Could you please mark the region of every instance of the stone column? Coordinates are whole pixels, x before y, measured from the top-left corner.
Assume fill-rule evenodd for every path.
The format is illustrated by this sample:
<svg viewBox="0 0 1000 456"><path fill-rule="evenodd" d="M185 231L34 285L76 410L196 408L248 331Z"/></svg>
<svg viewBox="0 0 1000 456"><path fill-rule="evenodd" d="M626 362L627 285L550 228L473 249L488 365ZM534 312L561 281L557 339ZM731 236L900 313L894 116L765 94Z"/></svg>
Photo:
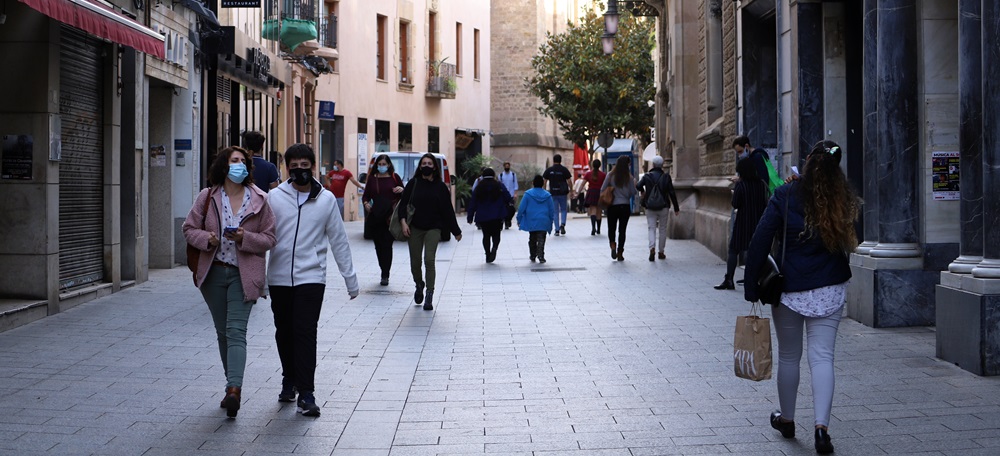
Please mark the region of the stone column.
<svg viewBox="0 0 1000 456"><path fill-rule="evenodd" d="M878 176L875 171L878 166L878 137L877 114L878 76L877 53L878 21L878 0L864 0L863 33L863 105L864 117L863 122L864 204L863 208L864 238L856 250L857 253L867 255L878 242L879 227L878 210L879 206L878 195Z"/></svg>
<svg viewBox="0 0 1000 456"><path fill-rule="evenodd" d="M981 14L982 0L960 0L959 9L959 82L960 124L959 135L961 190L960 215L960 256L948 266L949 272L967 274L982 261L983 247L983 159L982 155L983 127L982 27Z"/></svg>
<svg viewBox="0 0 1000 456"><path fill-rule="evenodd" d="M877 63L878 67L878 166L876 172L879 180L878 193L878 243L870 252L871 257L896 258L920 258L919 233L919 201L917 167L921 159L919 139L918 57L916 0L880 0L878 11Z"/></svg>
<svg viewBox="0 0 1000 456"><path fill-rule="evenodd" d="M983 156L982 196L983 200L983 225L991 229L984 229L983 260L971 271L974 278L1000 278L1000 232L997 228L1000 224L1000 198L997 194L1000 190L1000 105L996 101L1000 95L1000 84L994 72L996 65L1000 65L1000 6L994 1L982 1L982 69L991 72L983 77L983 105L982 120L983 140L982 144Z"/></svg>
<svg viewBox="0 0 1000 456"><path fill-rule="evenodd" d="M795 35L797 50L795 54L797 64L793 67L797 73L797 139L796 146L799 152L793 155L795 161L791 164L799 167L801 172L801 161L805 159L814 144L826 137L824 133L824 63L823 4L818 2L807 2L799 1L795 6L796 10L794 17L796 22Z"/></svg>

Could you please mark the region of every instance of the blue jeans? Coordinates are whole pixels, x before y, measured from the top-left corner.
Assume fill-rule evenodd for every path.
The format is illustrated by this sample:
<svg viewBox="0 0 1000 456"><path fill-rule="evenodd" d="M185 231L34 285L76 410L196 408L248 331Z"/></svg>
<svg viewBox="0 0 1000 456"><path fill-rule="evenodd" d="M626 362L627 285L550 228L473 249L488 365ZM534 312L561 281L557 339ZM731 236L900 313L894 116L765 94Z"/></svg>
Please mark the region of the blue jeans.
<svg viewBox="0 0 1000 456"><path fill-rule="evenodd" d="M552 197L555 204L556 214L556 225L560 227L566 224L568 212L567 199L567 195L553 195Z"/></svg>
<svg viewBox="0 0 1000 456"><path fill-rule="evenodd" d="M241 387L246 365L246 337L248 321L254 301L245 301L239 268L212 265L208 274L200 289L208 306L215 326L221 358L227 379L226 387Z"/></svg>
<svg viewBox="0 0 1000 456"><path fill-rule="evenodd" d="M341 197L336 199L340 215L343 220L344 218L344 210L345 198Z"/></svg>

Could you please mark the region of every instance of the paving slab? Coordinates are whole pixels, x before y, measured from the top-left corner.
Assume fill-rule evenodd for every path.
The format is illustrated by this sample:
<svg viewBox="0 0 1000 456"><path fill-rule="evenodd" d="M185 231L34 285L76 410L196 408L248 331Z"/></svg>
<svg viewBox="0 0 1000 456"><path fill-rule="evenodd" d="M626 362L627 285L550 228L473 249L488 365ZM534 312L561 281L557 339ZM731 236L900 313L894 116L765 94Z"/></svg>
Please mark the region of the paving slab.
<svg viewBox="0 0 1000 456"><path fill-rule="evenodd" d="M346 223L362 290L360 298L348 300L342 279L332 267L320 320L316 396L323 409L319 419L297 416L294 405L276 402L281 380L269 300L263 299L252 310L248 334L248 363L239 418L229 421L218 405L225 383L208 309L184 268L150 271L150 281L0 334L0 454L218 455L299 454L366 456L462 454L551 455L812 454L812 400L807 361L803 360L796 421L799 439L784 440L769 426L767 416L777 405L775 381L751 382L734 377L731 360L734 319L749 309L740 291L714 291L724 272L725 263L693 240L668 240L666 261L648 262L645 219L637 218L630 223L624 262L610 259L607 236L589 236L589 220L573 215L564 236L547 238L546 265L527 261L527 233L505 229L495 264L485 264L480 232L462 221L465 238L440 245L435 311L413 305L406 244L396 242L391 285L382 288L372 243L362 239L362 223ZM837 384L830 430L838 454L999 454L996 433L1000 428L1000 378L979 377L935 358L935 328L872 329L844 318L835 348Z"/></svg>

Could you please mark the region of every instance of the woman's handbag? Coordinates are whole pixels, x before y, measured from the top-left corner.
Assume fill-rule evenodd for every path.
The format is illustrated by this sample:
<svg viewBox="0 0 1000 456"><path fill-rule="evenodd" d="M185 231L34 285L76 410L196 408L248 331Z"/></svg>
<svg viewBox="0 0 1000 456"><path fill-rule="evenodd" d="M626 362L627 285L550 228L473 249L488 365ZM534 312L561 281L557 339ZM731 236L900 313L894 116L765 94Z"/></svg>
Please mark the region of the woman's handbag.
<svg viewBox="0 0 1000 456"><path fill-rule="evenodd" d="M407 236L404 235L400 218L399 219L400 204L396 203L392 212L392 216L389 223L389 230L394 239L398 241L403 241L407 240ZM414 207L412 203L412 199L418 182L414 182L413 190L412 188L409 202L405 207L406 213L406 220L411 221L414 213Z"/></svg>
<svg viewBox="0 0 1000 456"><path fill-rule="evenodd" d="M772 357L770 327L769 319L761 317L760 303L753 303L749 315L737 317L734 339L734 371L737 377L757 381L770 379L772 371Z"/></svg>
<svg viewBox="0 0 1000 456"><path fill-rule="evenodd" d="M769 254L758 276L758 295L759 299L762 303L774 305L779 305L785 282L785 278L773 256ZM789 196L786 196L784 215L784 220L782 246L782 263L784 263L785 251L787 240L787 228L788 206Z"/></svg>
<svg viewBox="0 0 1000 456"><path fill-rule="evenodd" d="M614 186L608 185L605 189L601 191L599 201L599 205L605 208L611 206L613 202L614 198Z"/></svg>

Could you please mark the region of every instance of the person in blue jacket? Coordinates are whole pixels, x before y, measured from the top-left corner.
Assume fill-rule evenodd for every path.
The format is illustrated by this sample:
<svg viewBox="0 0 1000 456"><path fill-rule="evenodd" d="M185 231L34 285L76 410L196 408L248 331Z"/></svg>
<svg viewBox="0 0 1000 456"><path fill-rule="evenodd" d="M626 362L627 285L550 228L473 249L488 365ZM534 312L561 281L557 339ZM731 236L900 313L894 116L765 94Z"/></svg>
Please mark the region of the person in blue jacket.
<svg viewBox="0 0 1000 456"><path fill-rule="evenodd" d="M545 263L544 248L547 234L551 233L556 222L555 204L551 194L542 188L545 180L540 175L536 175L533 180L533 188L524 193L517 211L517 221L520 230L529 232L529 253L531 262L538 258L539 262Z"/></svg>
<svg viewBox="0 0 1000 456"><path fill-rule="evenodd" d="M784 253L778 261L785 280L780 304L772 312L778 343L779 356L777 382L780 410L771 414L770 424L786 438L795 438L794 414L799 380L799 368L803 345L803 325L807 334L814 407L816 452L823 454L834 452L828 431L834 391L834 349L837 332L846 299L847 284L851 276L848 256L858 245L854 224L858 216L860 202L840 167L843 150L833 141L820 141L814 145L807 158L801 178L776 189L751 239L745 274L745 300L755 302L759 298L757 281L775 236L783 243Z"/></svg>
<svg viewBox="0 0 1000 456"><path fill-rule="evenodd" d="M487 264L495 261L497 249L500 242L500 236L508 212L507 208L512 198L506 187L497 181L495 171L491 168L487 168L482 171L480 184L473 190L467 210L467 219L470 224L474 222L480 227L483 233L483 245Z"/></svg>

